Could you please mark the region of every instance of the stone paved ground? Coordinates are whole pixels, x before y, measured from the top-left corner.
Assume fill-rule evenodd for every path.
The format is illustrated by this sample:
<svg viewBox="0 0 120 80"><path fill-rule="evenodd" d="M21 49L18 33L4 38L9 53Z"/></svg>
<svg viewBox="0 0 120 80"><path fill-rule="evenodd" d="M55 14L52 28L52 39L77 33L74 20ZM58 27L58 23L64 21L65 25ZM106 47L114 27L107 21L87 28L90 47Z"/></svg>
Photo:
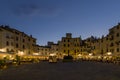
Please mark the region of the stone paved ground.
<svg viewBox="0 0 120 80"><path fill-rule="evenodd" d="M120 80L120 65L109 64L103 63L87 62L75 62L61 63L63 62L56 63L40 62L41 63L27 64L22 65L15 67L9 67L8 69L2 70L0 72L0 80Z"/></svg>

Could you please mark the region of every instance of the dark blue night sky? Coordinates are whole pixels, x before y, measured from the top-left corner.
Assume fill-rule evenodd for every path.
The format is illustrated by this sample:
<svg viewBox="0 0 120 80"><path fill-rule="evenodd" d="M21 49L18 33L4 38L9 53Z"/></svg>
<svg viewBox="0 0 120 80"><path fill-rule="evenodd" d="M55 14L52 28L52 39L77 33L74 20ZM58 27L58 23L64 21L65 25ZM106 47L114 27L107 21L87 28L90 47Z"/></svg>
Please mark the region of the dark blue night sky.
<svg viewBox="0 0 120 80"><path fill-rule="evenodd" d="M100 37L103 35L109 34L108 33L108 29L116 25L120 20L120 0L0 0L0 25L8 25L14 28L24 32L30 35L31 33L36 39L37 37L37 43L41 45L45 45L47 42L48 41L52 41L56 42L61 39L61 37L65 36L65 34L69 32L72 33L73 33L73 37L78 37L81 35L83 39L88 37L92 35L95 36Z"/></svg>

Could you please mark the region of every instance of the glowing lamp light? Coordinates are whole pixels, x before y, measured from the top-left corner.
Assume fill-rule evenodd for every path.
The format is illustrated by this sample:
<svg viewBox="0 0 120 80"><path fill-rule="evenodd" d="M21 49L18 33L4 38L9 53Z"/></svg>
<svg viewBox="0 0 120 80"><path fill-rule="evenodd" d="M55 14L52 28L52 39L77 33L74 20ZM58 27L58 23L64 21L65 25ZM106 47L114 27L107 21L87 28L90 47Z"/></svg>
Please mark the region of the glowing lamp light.
<svg viewBox="0 0 120 80"><path fill-rule="evenodd" d="M7 56L5 55L3 55L3 58Z"/></svg>
<svg viewBox="0 0 120 80"><path fill-rule="evenodd" d="M24 52L23 51L19 51L18 55L22 56L23 54L24 56Z"/></svg>
<svg viewBox="0 0 120 80"><path fill-rule="evenodd" d="M94 53L89 53L89 56L92 56L93 54Z"/></svg>
<svg viewBox="0 0 120 80"><path fill-rule="evenodd" d="M111 52L107 52L107 55L111 55L112 53Z"/></svg>
<svg viewBox="0 0 120 80"><path fill-rule="evenodd" d="M5 49L0 49L1 52L5 52Z"/></svg>
<svg viewBox="0 0 120 80"><path fill-rule="evenodd" d="M56 54L50 54L50 56L56 56Z"/></svg>
<svg viewBox="0 0 120 80"><path fill-rule="evenodd" d="M33 53L33 55L39 55L39 53Z"/></svg>
<svg viewBox="0 0 120 80"><path fill-rule="evenodd" d="M78 56L83 56L80 54L78 54Z"/></svg>

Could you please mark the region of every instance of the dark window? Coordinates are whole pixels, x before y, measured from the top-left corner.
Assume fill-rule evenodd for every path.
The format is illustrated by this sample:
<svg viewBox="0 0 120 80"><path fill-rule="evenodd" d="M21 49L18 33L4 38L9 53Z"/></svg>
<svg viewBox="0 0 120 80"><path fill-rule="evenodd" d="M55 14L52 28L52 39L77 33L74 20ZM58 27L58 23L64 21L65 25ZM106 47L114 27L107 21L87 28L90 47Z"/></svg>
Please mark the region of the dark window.
<svg viewBox="0 0 120 80"><path fill-rule="evenodd" d="M76 44L73 45L76 47Z"/></svg>
<svg viewBox="0 0 120 80"><path fill-rule="evenodd" d="M110 40L114 40L114 37L112 35Z"/></svg>
<svg viewBox="0 0 120 80"><path fill-rule="evenodd" d="M64 48L66 46L64 43Z"/></svg>
<svg viewBox="0 0 120 80"><path fill-rule="evenodd" d="M16 37L16 41L18 41L18 37Z"/></svg>
<svg viewBox="0 0 120 80"><path fill-rule="evenodd" d="M9 36L8 35L5 37L9 39Z"/></svg>
<svg viewBox="0 0 120 80"><path fill-rule="evenodd" d="M119 46L119 42L115 42L117 46L118 44Z"/></svg>
<svg viewBox="0 0 120 80"><path fill-rule="evenodd" d="M106 49L106 52L108 52L108 49Z"/></svg>
<svg viewBox="0 0 120 80"><path fill-rule="evenodd" d="M32 46L35 46L33 43Z"/></svg>
<svg viewBox="0 0 120 80"><path fill-rule="evenodd" d="M108 40L108 38L105 39Z"/></svg>
<svg viewBox="0 0 120 80"><path fill-rule="evenodd" d="M30 38L27 40L30 41Z"/></svg>
<svg viewBox="0 0 120 80"><path fill-rule="evenodd" d="M16 48L20 47L19 46L17 42L16 44Z"/></svg>
<svg viewBox="0 0 120 80"><path fill-rule="evenodd" d="M67 41L70 42L70 40Z"/></svg>
<svg viewBox="0 0 120 80"><path fill-rule="evenodd" d="M76 50L74 50L74 53L76 53Z"/></svg>
<svg viewBox="0 0 120 80"><path fill-rule="evenodd" d="M101 51L101 54L103 54L103 48Z"/></svg>
<svg viewBox="0 0 120 80"><path fill-rule="evenodd" d="M119 33L117 33L116 36L119 37Z"/></svg>
<svg viewBox="0 0 120 80"><path fill-rule="evenodd" d="M63 51L66 52L66 50Z"/></svg>
<svg viewBox="0 0 120 80"><path fill-rule="evenodd" d="M113 42L112 44L111 42L110 47L114 46Z"/></svg>
<svg viewBox="0 0 120 80"><path fill-rule="evenodd" d="M18 35L20 34L18 32L14 32Z"/></svg>
<svg viewBox="0 0 120 80"><path fill-rule="evenodd" d="M81 51L82 53L82 48Z"/></svg>
<svg viewBox="0 0 120 80"><path fill-rule="evenodd" d="M25 39L23 39L23 42L25 42Z"/></svg>
<svg viewBox="0 0 120 80"><path fill-rule="evenodd" d="M23 49L25 49L25 46L23 44Z"/></svg>
<svg viewBox="0 0 120 80"><path fill-rule="evenodd" d="M117 52L119 52L119 48L117 48Z"/></svg>
<svg viewBox="0 0 120 80"><path fill-rule="evenodd" d="M6 45L9 46L9 42L7 40Z"/></svg>
<svg viewBox="0 0 120 80"><path fill-rule="evenodd" d="M69 48L69 43L68 46Z"/></svg>

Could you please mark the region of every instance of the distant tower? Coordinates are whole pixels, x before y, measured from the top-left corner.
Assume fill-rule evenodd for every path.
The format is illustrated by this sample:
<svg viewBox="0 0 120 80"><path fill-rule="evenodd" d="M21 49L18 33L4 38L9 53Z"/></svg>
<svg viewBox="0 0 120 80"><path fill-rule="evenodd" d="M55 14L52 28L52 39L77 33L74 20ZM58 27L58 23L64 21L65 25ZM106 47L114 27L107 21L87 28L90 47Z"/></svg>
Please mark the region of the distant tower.
<svg viewBox="0 0 120 80"><path fill-rule="evenodd" d="M48 41L47 46L50 46L54 44L54 42L52 42Z"/></svg>
<svg viewBox="0 0 120 80"><path fill-rule="evenodd" d="M80 53L80 44L81 44L80 40L81 42L80 37L78 37L72 38L72 33L66 33L66 37L62 37L58 44L59 44L59 52L61 52L64 56L64 54L67 55L76 55Z"/></svg>
<svg viewBox="0 0 120 80"><path fill-rule="evenodd" d="M68 38L72 38L72 34L70 33L66 33L66 37Z"/></svg>

